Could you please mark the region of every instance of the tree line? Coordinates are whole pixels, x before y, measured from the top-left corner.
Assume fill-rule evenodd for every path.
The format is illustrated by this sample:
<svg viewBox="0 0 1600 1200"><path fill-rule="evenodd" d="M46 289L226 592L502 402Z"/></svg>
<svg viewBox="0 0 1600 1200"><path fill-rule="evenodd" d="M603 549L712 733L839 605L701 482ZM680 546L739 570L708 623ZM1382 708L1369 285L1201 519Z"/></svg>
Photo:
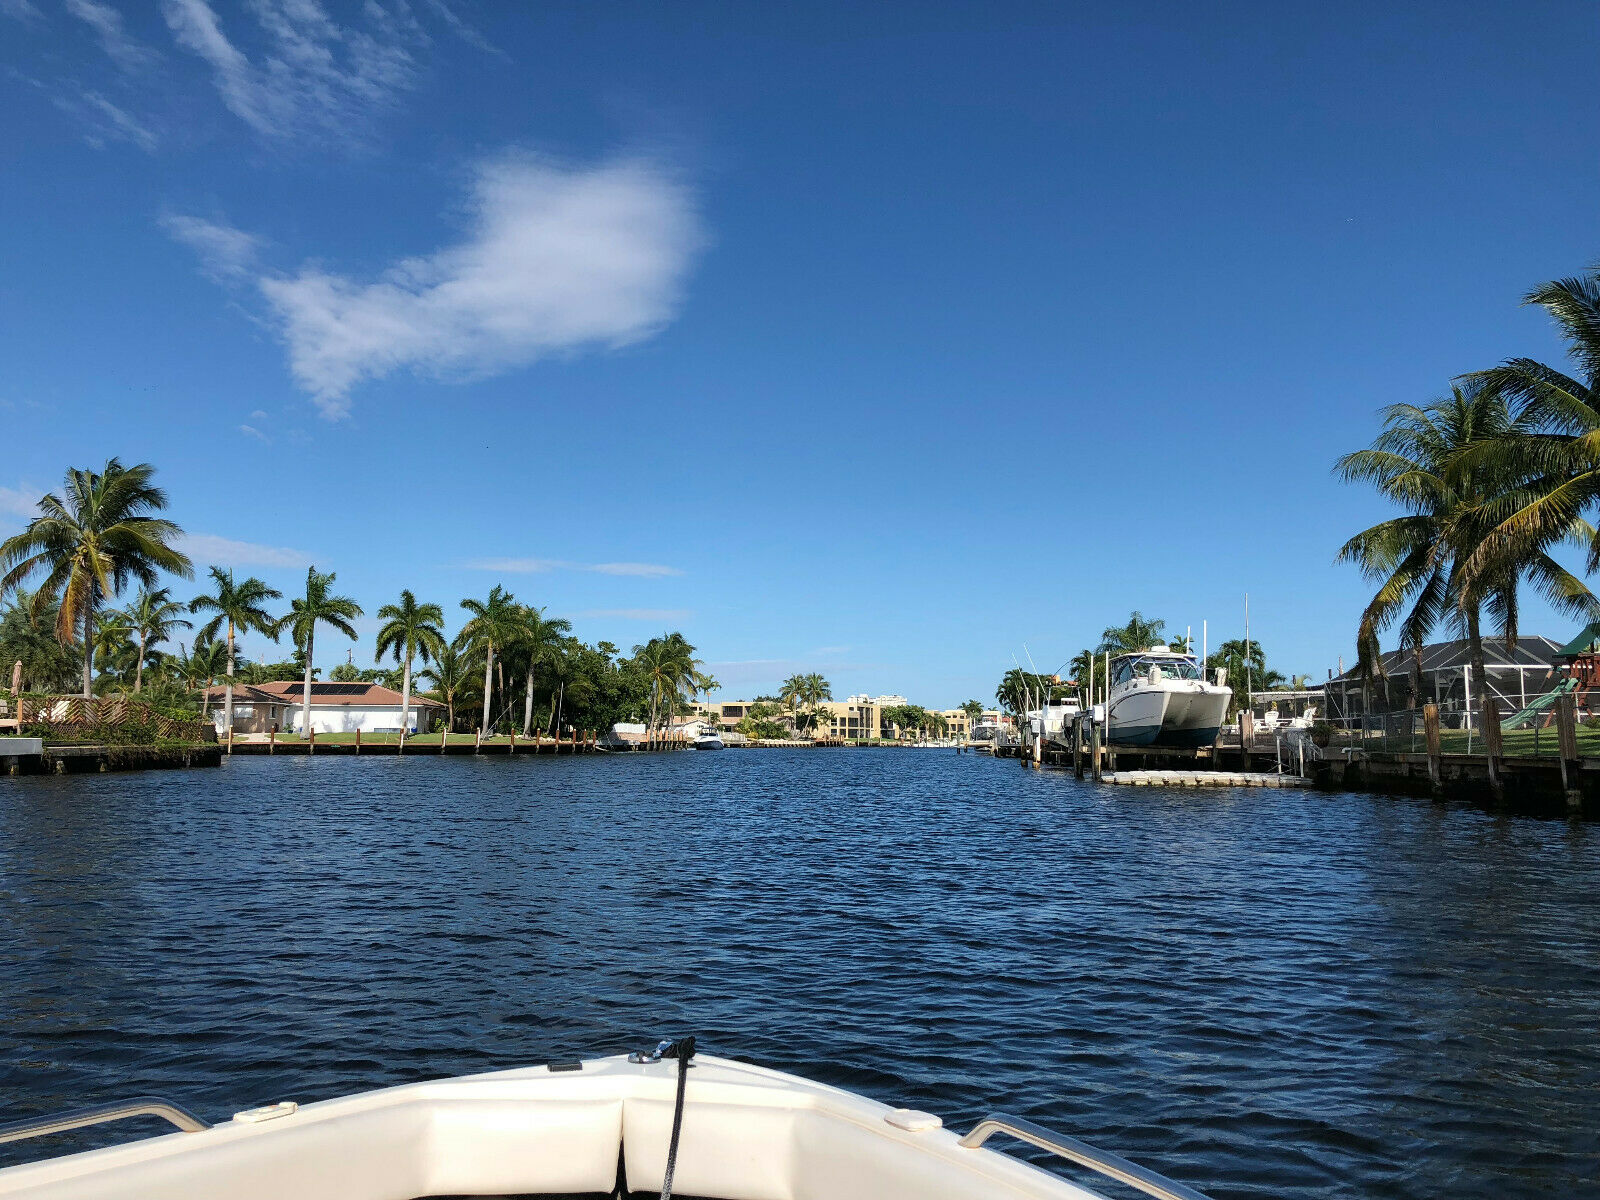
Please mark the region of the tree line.
<svg viewBox="0 0 1600 1200"><path fill-rule="evenodd" d="M46 493L24 531L0 543L0 664L21 663L23 691L55 693L77 687L84 696L130 692L160 704L199 710L204 690L223 683L226 728L232 725L234 685L300 678L303 728L307 728L319 631L356 639L355 622L366 614L354 599L335 590L336 574L309 567L303 593L275 613L282 594L263 581L212 565L204 592L182 602L161 577L194 578L194 565L178 548L183 530L162 515L168 502L149 463L126 467L113 457L101 471L69 470L60 493ZM618 721L645 721L653 734L719 686L681 633L663 633L623 654L612 642L585 643L572 635L570 622L526 603L496 584L485 597L460 600L464 623L454 637L446 637L444 609L405 590L379 609L374 669L336 666L329 678L380 682L401 692L403 724L408 723L414 682L424 681L429 697L446 707L448 729L471 719L483 733L553 731L563 726L605 730ZM293 653L278 663L251 663L240 658L238 640L253 632L276 643L286 636ZM122 608L114 604L136 584L137 591Z"/></svg>

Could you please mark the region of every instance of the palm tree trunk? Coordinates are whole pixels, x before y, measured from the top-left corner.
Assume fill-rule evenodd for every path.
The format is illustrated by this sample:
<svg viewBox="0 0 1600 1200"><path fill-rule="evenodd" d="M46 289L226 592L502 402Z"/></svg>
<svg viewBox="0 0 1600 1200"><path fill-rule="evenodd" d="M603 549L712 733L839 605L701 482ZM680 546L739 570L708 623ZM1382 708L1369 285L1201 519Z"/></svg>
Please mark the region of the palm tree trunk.
<svg viewBox="0 0 1600 1200"><path fill-rule="evenodd" d="M92 604L85 607L84 620L84 644L83 695L86 700L92 696L93 647L94 641L94 613Z"/></svg>
<svg viewBox="0 0 1600 1200"><path fill-rule="evenodd" d="M142 670L146 644L146 631L141 628L139 643L139 657L136 666L136 676L135 693L139 694L142 690Z"/></svg>
<svg viewBox="0 0 1600 1200"><path fill-rule="evenodd" d="M484 701L481 728L482 735L487 736L489 732L493 681L494 648L492 642L487 642L486 647L486 659L484 681Z"/></svg>
<svg viewBox="0 0 1600 1200"><path fill-rule="evenodd" d="M228 622L227 651L227 680L225 690L225 729L228 751L232 753L233 702L234 652L235 626L231 617Z"/></svg>
<svg viewBox="0 0 1600 1200"><path fill-rule="evenodd" d="M531 723L533 708L533 697L534 675L532 660L530 660L526 681L523 732L524 737L531 736Z"/></svg>
<svg viewBox="0 0 1600 1200"><path fill-rule="evenodd" d="M1472 676L1472 683L1475 690L1476 710L1481 713L1483 700L1488 687L1485 659L1480 631L1480 616L1477 604L1473 604L1468 607L1466 619L1469 644L1469 658Z"/></svg>
<svg viewBox="0 0 1600 1200"><path fill-rule="evenodd" d="M400 746L402 753L409 722L409 703L411 683L411 656L408 652L405 660L403 673L402 706L400 733Z"/></svg>
<svg viewBox="0 0 1600 1200"><path fill-rule="evenodd" d="M303 684L302 721L302 737L307 739L311 738L310 717L310 702L312 683L314 643L314 622L307 632L305 652L306 659Z"/></svg>

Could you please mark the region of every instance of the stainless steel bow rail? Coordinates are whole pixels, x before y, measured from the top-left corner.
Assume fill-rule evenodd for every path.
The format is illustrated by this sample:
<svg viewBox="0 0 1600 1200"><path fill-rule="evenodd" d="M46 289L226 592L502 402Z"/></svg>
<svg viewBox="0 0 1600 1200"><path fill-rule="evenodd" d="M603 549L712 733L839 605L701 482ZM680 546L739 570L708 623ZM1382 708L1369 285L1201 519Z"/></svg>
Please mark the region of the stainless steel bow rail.
<svg viewBox="0 0 1600 1200"><path fill-rule="evenodd" d="M52 1115L27 1119L0 1125L0 1143L22 1140L137 1116L158 1116L185 1132L198 1132L211 1128L208 1123L180 1106L156 1097L136 1097L125 1101L78 1109Z"/></svg>
<svg viewBox="0 0 1600 1200"><path fill-rule="evenodd" d="M994 1133L1004 1133L1060 1156L1161 1200L1210 1200L1204 1194L1164 1177L1119 1156L1096 1148L1082 1141L1050 1130L1027 1120L998 1113L981 1121L959 1141L964 1148L978 1148Z"/></svg>

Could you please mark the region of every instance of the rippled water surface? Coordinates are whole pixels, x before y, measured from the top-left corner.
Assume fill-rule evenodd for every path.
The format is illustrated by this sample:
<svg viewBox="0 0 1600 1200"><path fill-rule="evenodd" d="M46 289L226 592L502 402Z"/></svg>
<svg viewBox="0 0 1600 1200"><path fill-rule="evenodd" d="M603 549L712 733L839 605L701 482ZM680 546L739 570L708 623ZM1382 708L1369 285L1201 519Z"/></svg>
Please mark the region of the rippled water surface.
<svg viewBox="0 0 1600 1200"><path fill-rule="evenodd" d="M170 1095L214 1119L263 1100L320 1098L397 1082L636 1048L663 1033L697 1030L704 1049L792 1070L967 1123L993 1109L1018 1113L1140 1159L1217 1197L1489 1197L1600 1194L1600 828L1354 795L1102 788L952 751L770 750L568 759L239 758L219 770L0 781L0 1119L144 1092Z"/></svg>

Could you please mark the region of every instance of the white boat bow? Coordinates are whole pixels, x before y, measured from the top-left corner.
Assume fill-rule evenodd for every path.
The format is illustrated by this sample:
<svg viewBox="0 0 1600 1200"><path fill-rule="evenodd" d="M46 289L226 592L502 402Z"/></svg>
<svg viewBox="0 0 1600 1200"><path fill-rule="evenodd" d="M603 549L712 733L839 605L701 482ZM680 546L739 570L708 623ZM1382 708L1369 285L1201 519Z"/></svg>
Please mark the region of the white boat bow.
<svg viewBox="0 0 1600 1200"><path fill-rule="evenodd" d="M0 1140L16 1140L136 1114L162 1115L185 1131L0 1170L0 1196L47 1200L165 1200L414 1200L426 1197L612 1196L662 1191L673 1136L680 1066L675 1059L638 1055L526 1068L402 1086L298 1106L290 1101L246 1111L215 1127L164 1101L148 1099L0 1126ZM674 1195L722 1200L976 1200L999 1197L1041 1200L1099 1200L1099 1194L985 1145L998 1132L1025 1140L1163 1200L1206 1200L1200 1194L1117 1157L1013 1117L991 1117L960 1138L931 1114L902 1109L780 1072L700 1054L688 1066L672 1180Z"/></svg>

